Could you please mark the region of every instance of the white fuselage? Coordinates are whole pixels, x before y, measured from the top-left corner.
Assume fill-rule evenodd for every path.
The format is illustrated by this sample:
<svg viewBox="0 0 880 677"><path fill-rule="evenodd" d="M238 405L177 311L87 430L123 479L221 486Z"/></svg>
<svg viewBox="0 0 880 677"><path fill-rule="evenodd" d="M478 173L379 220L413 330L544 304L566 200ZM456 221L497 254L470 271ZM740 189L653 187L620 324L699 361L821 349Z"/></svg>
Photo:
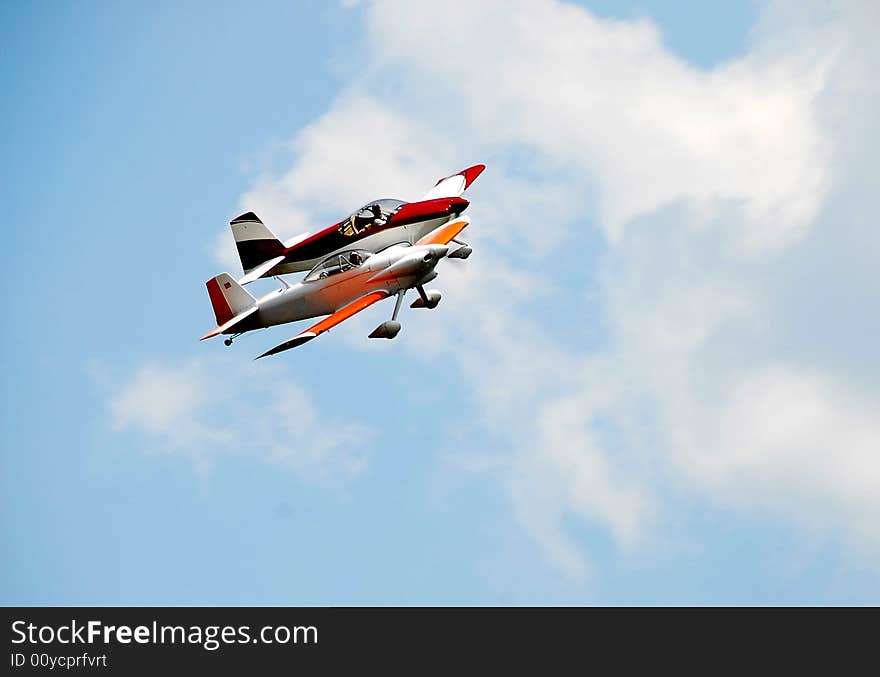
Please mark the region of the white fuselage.
<svg viewBox="0 0 880 677"><path fill-rule="evenodd" d="M349 303L371 292L382 290L390 295L429 280L436 276L433 268L446 249L445 245L420 245L416 246L394 246L368 258L360 266L320 279L299 282L287 288L278 289L259 298L256 322L260 327L267 327L330 314ZM370 280L381 274L381 279ZM383 274L393 266L393 270Z"/></svg>
<svg viewBox="0 0 880 677"><path fill-rule="evenodd" d="M309 271L329 254L341 252L353 247L370 251L379 251L394 244L406 242L412 244L433 230L454 218L450 215L444 215L438 218L413 223L381 231L372 235L359 239L336 250L312 259L280 264L271 269L265 276L270 276Z"/></svg>

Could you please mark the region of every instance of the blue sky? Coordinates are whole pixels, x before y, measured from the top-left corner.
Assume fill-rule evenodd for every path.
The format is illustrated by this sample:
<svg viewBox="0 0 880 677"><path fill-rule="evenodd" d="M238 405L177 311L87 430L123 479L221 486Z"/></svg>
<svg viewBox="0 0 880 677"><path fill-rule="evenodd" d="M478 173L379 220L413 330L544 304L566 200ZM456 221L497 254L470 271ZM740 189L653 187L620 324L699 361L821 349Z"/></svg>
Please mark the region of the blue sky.
<svg viewBox="0 0 880 677"><path fill-rule="evenodd" d="M871 153L857 142L877 124L856 115L877 92L858 75L878 57L855 2L826 31L820 9L787 23L792 6L743 3L517 3L510 9L457 10L464 29L419 45L432 20L411 7L274 3L4 3L0 101L5 127L0 183L11 240L3 251L9 298L17 301L3 321L2 584L0 602L10 604L803 604L879 602L877 376L864 337L878 329L863 308L815 299L871 299L877 249L863 244L873 205L858 168ZM281 328L240 339L232 349L196 340L213 322L203 281L228 267L226 222L241 209L254 207L283 238L328 223L377 193L414 199L440 176L480 161L490 166L471 190L475 257L439 272L444 301L435 313L407 312L400 339L377 347L364 337L390 309L384 306L285 357L253 364L252 357L296 331ZM831 319L819 341L809 341L817 306ZM540 80L523 99L518 81Z"/></svg>

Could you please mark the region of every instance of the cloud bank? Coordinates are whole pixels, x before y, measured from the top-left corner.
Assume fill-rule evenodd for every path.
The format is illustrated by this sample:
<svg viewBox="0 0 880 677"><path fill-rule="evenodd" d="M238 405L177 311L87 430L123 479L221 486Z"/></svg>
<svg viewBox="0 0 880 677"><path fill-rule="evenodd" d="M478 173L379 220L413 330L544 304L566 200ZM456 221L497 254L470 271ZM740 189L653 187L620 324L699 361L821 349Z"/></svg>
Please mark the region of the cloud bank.
<svg viewBox="0 0 880 677"><path fill-rule="evenodd" d="M150 442L149 447L169 453L184 454L192 459L201 473L208 472L213 463L229 455L247 455L291 471L306 480L320 482L344 482L357 476L366 466L368 459L366 447L370 434L366 428L351 421L338 421L321 415L304 389L267 367L249 364L242 366L229 358L194 358L176 364L150 363L143 366L112 395L110 409L114 425L120 432L137 432Z"/></svg>
<svg viewBox="0 0 880 677"><path fill-rule="evenodd" d="M451 3L440 14L433 5L388 0L357 8L367 28L364 66L325 114L290 140L288 171L258 177L241 206L256 210L285 237L322 223L381 193L417 199L434 179L474 161L488 161L489 171L480 179L469 236L478 251L465 269L440 277L458 322L433 329L417 355L455 360L476 406L473 423L498 445L488 476L507 488L515 517L556 568L578 581L589 573L588 552L569 527L571 519L603 529L625 550L640 546L675 508L670 496L683 489L711 502L796 528L820 532L868 553L880 546L880 362L877 357L880 239L876 225L878 131L876 78L880 51L869 29L879 19L874 3L843 3L832 9L801 3L774 3L765 8L745 56L700 70L669 52L653 23L596 18L583 8L555 1ZM168 414L160 409L140 423L159 426Z"/></svg>

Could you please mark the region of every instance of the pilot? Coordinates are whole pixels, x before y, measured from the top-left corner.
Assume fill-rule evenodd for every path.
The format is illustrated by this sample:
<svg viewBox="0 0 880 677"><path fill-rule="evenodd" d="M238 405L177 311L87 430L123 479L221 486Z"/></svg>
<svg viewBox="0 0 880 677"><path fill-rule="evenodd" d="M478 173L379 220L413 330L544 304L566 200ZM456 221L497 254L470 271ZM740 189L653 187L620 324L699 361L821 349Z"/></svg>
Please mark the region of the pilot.
<svg viewBox="0 0 880 677"><path fill-rule="evenodd" d="M355 251L350 253L349 258L349 262L354 266L359 266L364 261L359 253Z"/></svg>
<svg viewBox="0 0 880 677"><path fill-rule="evenodd" d="M380 206L376 202L370 207L373 215L373 221L374 225L384 225L386 221L383 217L382 211Z"/></svg>

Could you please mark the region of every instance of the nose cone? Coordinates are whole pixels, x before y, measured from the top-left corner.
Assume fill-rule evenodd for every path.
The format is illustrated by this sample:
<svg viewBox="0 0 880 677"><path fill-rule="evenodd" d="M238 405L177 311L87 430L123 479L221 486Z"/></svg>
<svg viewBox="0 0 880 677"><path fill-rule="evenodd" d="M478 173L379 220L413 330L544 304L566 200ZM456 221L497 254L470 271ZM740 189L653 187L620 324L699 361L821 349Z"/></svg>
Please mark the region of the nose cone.
<svg viewBox="0 0 880 677"><path fill-rule="evenodd" d="M454 197L450 199L449 213L455 216L459 216L469 205L469 201L463 198L459 197Z"/></svg>
<svg viewBox="0 0 880 677"><path fill-rule="evenodd" d="M443 245L438 246L422 247L413 248L416 251L408 252L393 263L379 271L369 278L368 282L388 281L413 277L421 277L430 272L441 258L446 255L448 248Z"/></svg>

